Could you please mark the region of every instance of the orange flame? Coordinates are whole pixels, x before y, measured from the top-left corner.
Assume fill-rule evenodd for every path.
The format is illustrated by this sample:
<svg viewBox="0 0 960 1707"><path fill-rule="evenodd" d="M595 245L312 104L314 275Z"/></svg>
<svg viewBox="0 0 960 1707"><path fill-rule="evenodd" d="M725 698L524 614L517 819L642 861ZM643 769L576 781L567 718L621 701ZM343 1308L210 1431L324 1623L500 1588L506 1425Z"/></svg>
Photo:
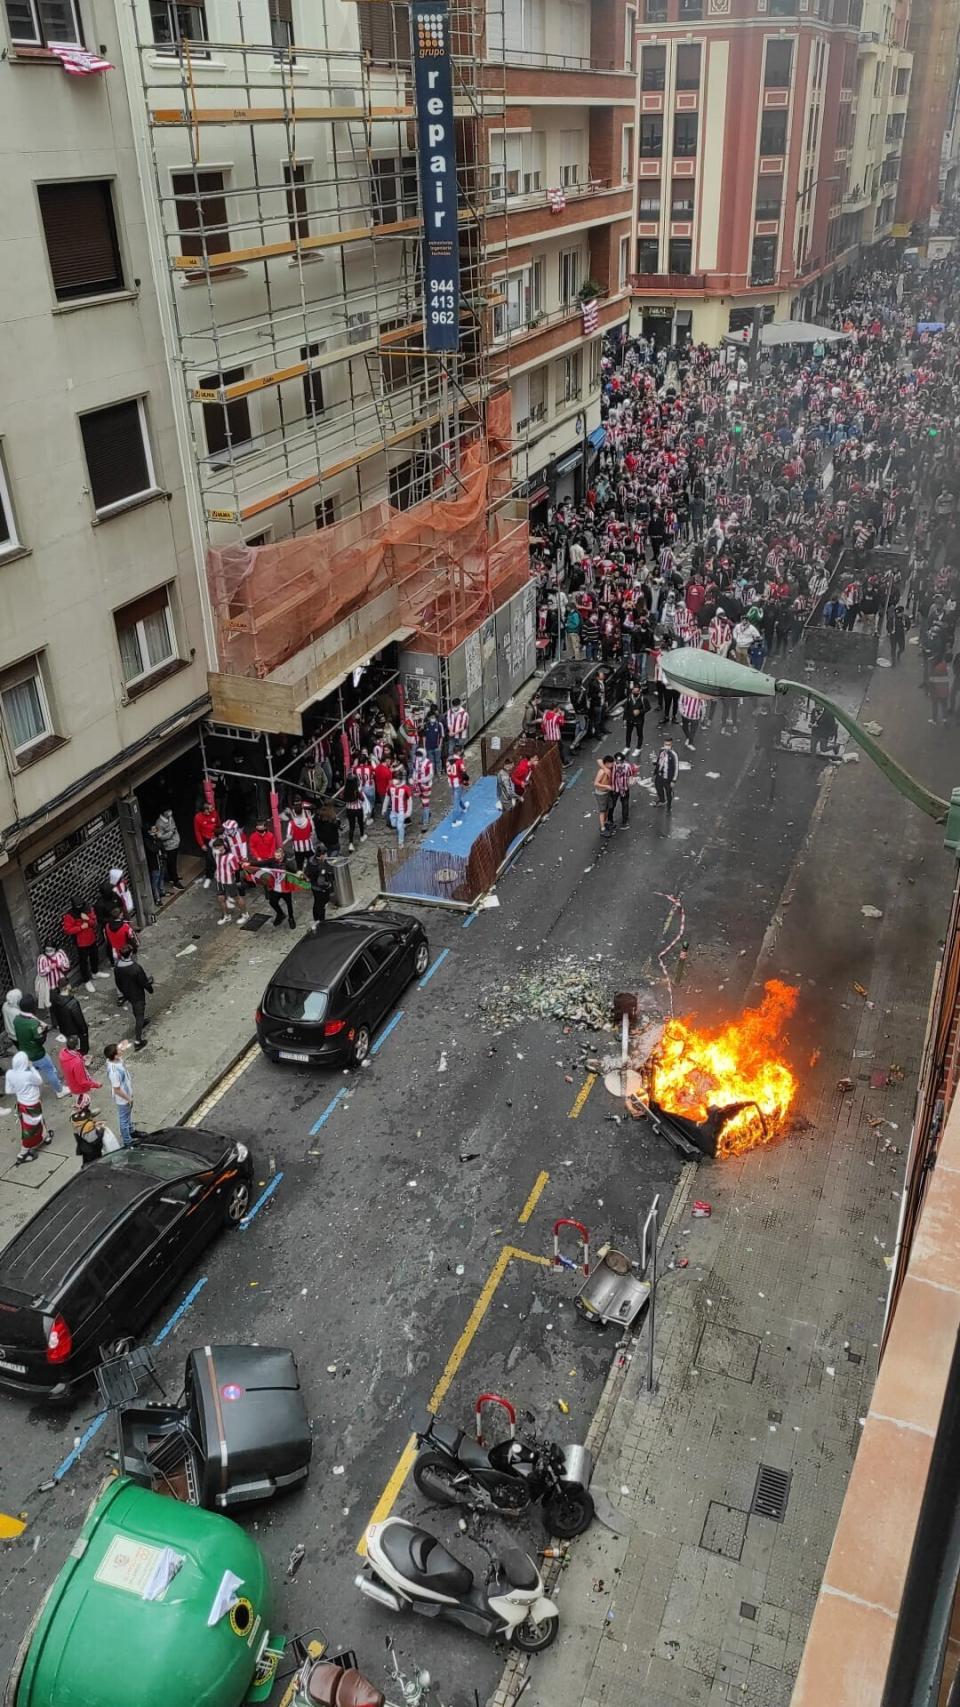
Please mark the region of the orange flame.
<svg viewBox="0 0 960 1707"><path fill-rule="evenodd" d="M717 1145L717 1157L741 1153L772 1140L783 1129L799 1085L780 1051L782 1030L796 1007L797 989L774 979L766 983L762 1002L718 1030L695 1030L687 1019L671 1019L666 1023L663 1038L650 1065L650 1095L667 1111L697 1122L705 1121L711 1111L741 1102L756 1104L735 1114L723 1127Z"/></svg>

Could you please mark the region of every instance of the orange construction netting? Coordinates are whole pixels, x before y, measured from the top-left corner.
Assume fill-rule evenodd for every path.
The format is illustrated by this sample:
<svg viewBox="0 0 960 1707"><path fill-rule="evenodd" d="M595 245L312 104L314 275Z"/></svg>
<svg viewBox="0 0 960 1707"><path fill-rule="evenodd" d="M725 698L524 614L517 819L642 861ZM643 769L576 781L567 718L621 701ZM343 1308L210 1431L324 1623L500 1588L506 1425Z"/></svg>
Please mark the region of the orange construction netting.
<svg viewBox="0 0 960 1707"><path fill-rule="evenodd" d="M415 647L446 656L529 579L527 504L511 499L511 407L506 389L487 401L487 435L470 441L461 459L456 497L430 499L403 512L383 501L313 534L255 547L238 544L207 551L207 575L216 626L220 670L228 674L263 677L361 606L392 591L396 625L416 629Z"/></svg>

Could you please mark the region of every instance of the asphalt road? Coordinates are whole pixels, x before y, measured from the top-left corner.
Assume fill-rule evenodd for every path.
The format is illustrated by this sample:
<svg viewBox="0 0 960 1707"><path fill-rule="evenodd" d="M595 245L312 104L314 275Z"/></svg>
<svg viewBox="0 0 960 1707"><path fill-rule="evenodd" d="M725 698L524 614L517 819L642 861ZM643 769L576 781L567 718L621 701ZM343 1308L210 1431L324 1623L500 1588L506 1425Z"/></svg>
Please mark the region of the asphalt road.
<svg viewBox="0 0 960 1707"><path fill-rule="evenodd" d="M735 738L707 731L669 817L638 789L630 826L599 851L592 787L592 751L577 756L563 797L499 886L500 906L471 920L437 910L424 912L433 958L448 950L422 989L412 984L399 1004L403 1014L361 1074L321 1076L255 1059L204 1122L242 1137L254 1150L261 1189L283 1176L247 1231L223 1236L194 1278L205 1283L161 1348L161 1372L173 1393L191 1345L238 1340L291 1346L298 1357L314 1425L314 1464L307 1488L251 1520L278 1579L278 1622L290 1632L320 1627L335 1646L350 1646L378 1677L382 1640L392 1631L400 1654L429 1666L449 1707L487 1700L503 1660L493 1647L434 1621L397 1619L358 1596L353 1586L358 1541L407 1442L412 1409L449 1375L443 1414L468 1426L480 1390L504 1392L561 1439L583 1438L616 1344L575 1316L576 1277L512 1255L495 1268L506 1246L539 1258L550 1253L553 1220L571 1215L633 1253L653 1193L668 1201L680 1161L642 1126L611 1120L616 1107L598 1082L583 1100L584 1059L597 1045L596 1034L529 1019L495 1036L479 1014L478 999L521 969L599 955L610 991L655 986L670 895L682 894L691 949L678 1002L706 1017L729 1013L745 995L763 934L810 820L821 771L812 760L784 754L769 762L768 720L747 710ZM90 1439L54 1491L35 1492L82 1438L95 1405L59 1415L6 1397L0 1400L0 1510L29 1512L28 1529L8 1550L0 1598L0 1667L5 1673L40 1595L60 1565L108 1462L109 1428ZM482 1572L484 1555L447 1514L425 1507L408 1480L396 1497L397 1514L421 1518ZM299 1542L307 1554L292 1583L283 1582L287 1558ZM542 1171L550 1176L528 1221L518 1219ZM488 1303L467 1343L458 1343L479 1299ZM544 1541L535 1520L524 1533L533 1549Z"/></svg>

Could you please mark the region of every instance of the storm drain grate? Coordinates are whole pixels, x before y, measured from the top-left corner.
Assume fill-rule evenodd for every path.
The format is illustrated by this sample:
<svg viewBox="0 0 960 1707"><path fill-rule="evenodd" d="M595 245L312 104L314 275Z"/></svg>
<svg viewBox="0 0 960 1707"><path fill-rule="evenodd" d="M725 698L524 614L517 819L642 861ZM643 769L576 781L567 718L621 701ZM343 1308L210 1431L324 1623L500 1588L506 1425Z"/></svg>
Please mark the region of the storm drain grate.
<svg viewBox="0 0 960 1707"><path fill-rule="evenodd" d="M789 1495L791 1478L789 1473L762 1464L759 1468L751 1508L753 1514L761 1515L777 1522L783 1521Z"/></svg>

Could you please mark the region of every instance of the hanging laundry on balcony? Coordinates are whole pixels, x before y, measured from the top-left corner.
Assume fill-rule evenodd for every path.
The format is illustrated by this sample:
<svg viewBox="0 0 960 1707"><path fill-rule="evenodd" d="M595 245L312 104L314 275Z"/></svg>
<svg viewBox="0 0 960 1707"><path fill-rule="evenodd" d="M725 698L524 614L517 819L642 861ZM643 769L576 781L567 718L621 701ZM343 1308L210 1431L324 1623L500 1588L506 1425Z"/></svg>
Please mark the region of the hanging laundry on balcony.
<svg viewBox="0 0 960 1707"><path fill-rule="evenodd" d="M548 191L548 201L551 213L555 214L564 210L566 205L566 199L563 189L559 187Z"/></svg>
<svg viewBox="0 0 960 1707"><path fill-rule="evenodd" d="M585 334L591 334L597 330L599 322L599 307L595 297L582 301L582 318L583 330Z"/></svg>
<svg viewBox="0 0 960 1707"><path fill-rule="evenodd" d="M51 48L51 52L58 58L67 73L76 76L88 76L97 74L114 68L111 62L106 61L90 51L79 48L58 46Z"/></svg>

